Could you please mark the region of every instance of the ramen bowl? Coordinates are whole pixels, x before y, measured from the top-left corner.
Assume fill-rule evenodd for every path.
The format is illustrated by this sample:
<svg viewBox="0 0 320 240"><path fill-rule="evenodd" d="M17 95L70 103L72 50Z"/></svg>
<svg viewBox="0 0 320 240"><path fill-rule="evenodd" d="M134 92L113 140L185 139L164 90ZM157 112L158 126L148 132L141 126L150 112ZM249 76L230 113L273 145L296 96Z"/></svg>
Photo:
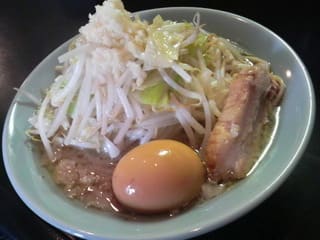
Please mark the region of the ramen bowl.
<svg viewBox="0 0 320 240"><path fill-rule="evenodd" d="M187 239L214 230L240 217L259 204L277 189L285 180L294 168L302 154L308 142L313 125L315 108L313 90L311 80L305 67L297 55L290 46L274 33L257 23L244 17L221 11L201 8L174 7L170 8L155 9L138 12L142 19L150 20L159 13L164 19L192 21L194 14L200 12L201 22L206 30L232 40L255 55L271 62L273 71L284 79L287 86L286 92L282 102L276 134L272 141L272 145L262 158L260 163L248 177L240 181L229 190L215 198L196 205L174 217L147 221L129 221L107 213L84 207L80 204L67 198L62 192L51 180L49 175L41 166L39 162L39 156L28 139L25 132L29 128L28 119L35 110L28 104L28 100L20 91L16 96L8 111L3 134L3 154L5 167L10 180L15 190L22 200L31 210L45 221L60 229L73 235L88 239ZM58 64L57 57L65 52L69 43L68 41L55 50L38 65L22 84L21 89L30 92L37 97L41 97L41 92L48 87L55 77L54 67Z"/></svg>

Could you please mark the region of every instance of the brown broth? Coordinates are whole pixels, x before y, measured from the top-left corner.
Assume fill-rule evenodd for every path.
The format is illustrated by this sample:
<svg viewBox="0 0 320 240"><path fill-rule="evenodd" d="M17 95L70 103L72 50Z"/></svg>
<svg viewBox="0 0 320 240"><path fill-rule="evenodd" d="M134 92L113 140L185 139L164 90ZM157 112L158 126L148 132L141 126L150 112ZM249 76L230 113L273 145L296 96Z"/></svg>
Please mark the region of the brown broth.
<svg viewBox="0 0 320 240"><path fill-rule="evenodd" d="M63 191L66 196L72 199L80 201L85 207L89 207L104 211L118 216L125 219L132 220L157 220L175 216L195 205L217 196L224 192L228 189L233 186L235 182L231 182L223 184L212 183L209 180L203 184L201 195L192 202L187 205L163 214L151 215L153 216L134 213L129 211L118 202L112 190L112 175L118 159L113 161L105 155L92 150L85 150L72 147L63 147L59 146L55 148L55 161L50 161L44 153L41 161L49 172L53 180ZM253 149L252 156L258 160L263 151L267 150L266 147L272 139L271 135L277 130L273 127L277 124L279 109L274 114L270 114L268 124L264 125L260 136L256 136L259 140Z"/></svg>

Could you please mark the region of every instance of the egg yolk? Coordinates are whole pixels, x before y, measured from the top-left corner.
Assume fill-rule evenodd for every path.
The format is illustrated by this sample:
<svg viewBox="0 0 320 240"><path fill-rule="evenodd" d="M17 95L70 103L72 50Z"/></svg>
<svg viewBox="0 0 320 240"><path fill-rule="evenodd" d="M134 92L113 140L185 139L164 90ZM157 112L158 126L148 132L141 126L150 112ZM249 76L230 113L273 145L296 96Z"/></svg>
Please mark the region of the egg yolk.
<svg viewBox="0 0 320 240"><path fill-rule="evenodd" d="M118 201L128 208L135 211L145 213L153 213L167 211L184 206L197 197L201 190L201 186L205 179L205 172L204 167L199 157L196 152L185 144L172 140L155 140L139 146L133 149L121 158L113 173L112 182L113 191Z"/></svg>

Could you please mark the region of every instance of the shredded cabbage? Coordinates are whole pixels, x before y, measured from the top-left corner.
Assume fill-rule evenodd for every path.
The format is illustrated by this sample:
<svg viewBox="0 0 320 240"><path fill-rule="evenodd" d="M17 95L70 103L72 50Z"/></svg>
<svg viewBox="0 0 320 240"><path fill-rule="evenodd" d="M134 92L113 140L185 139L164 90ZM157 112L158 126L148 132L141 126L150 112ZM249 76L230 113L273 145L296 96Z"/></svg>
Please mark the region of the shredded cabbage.
<svg viewBox="0 0 320 240"><path fill-rule="evenodd" d="M205 31L200 24L200 16L197 12L192 23L165 20L157 16L149 23L126 11L121 0L109 0L96 7L96 13L89 16L89 22L79 30L80 36L71 43L68 51L59 57L60 73L47 91L46 95L39 108L29 120L32 126L28 133L34 136L40 136L49 157L54 158L52 144L56 143L94 149L105 153L115 159L121 155L122 150L135 143L142 144L156 138L173 138L182 133L193 147L201 150L206 142L216 118L220 113L234 74L253 64L244 51L228 40Z"/></svg>

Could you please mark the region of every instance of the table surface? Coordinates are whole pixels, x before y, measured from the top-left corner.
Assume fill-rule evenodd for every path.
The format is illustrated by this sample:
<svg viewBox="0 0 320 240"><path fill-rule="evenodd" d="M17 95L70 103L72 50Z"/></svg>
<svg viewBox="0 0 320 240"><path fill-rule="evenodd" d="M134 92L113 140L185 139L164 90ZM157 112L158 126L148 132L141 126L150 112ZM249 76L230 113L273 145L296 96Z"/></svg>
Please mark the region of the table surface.
<svg viewBox="0 0 320 240"><path fill-rule="evenodd" d="M14 87L18 87L37 64L47 55L62 43L77 33L79 27L87 21L88 12L93 11L93 6L100 1L86 0L31 0L9 1L1 0L0 7L0 96L1 127L3 125L8 108L15 94ZM217 230L193 239L233 239L237 237L248 239L319 239L320 217L320 148L317 143L320 139L318 119L318 113L310 143L300 161L290 176L274 194L257 207L239 219ZM239 14L259 22L276 33L291 45L301 58L309 71L314 85L316 97L319 93L320 67L319 63L320 49L320 17L314 5L305 1L292 1L288 3L277 1L271 2L251 1L233 1L195 0L191 1L167 0L148 1L144 3L126 0L124 3L129 11L135 11L157 7L178 6L190 6L205 7L223 10ZM76 239L65 234L44 222L25 206L14 191L8 179L3 166L3 161L0 161L0 239Z"/></svg>

